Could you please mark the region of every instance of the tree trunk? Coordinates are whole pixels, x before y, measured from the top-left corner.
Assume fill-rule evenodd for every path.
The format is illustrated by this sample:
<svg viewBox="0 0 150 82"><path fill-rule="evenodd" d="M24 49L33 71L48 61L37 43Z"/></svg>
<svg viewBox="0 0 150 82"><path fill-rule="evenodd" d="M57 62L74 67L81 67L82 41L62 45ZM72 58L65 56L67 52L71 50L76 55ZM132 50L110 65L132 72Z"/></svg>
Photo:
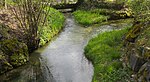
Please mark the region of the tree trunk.
<svg viewBox="0 0 150 82"><path fill-rule="evenodd" d="M37 29L38 31L37 27L38 28L37 24L32 24L28 27L31 27L29 29L28 36L28 40L27 44L29 51L30 52L31 52L37 49L39 45L40 40L38 36ZM33 29L33 27L34 27L34 28Z"/></svg>

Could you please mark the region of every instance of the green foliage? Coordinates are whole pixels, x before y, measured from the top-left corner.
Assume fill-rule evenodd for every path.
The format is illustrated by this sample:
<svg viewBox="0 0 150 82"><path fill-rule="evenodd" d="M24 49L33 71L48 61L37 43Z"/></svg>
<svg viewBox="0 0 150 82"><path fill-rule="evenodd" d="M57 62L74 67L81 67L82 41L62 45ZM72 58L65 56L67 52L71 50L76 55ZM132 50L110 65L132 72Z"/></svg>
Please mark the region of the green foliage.
<svg viewBox="0 0 150 82"><path fill-rule="evenodd" d="M129 77L127 72L126 70L128 69L124 69L122 66L122 62L119 60L121 57L121 51L122 43L121 45L122 40L121 39L124 34L129 30L126 29L122 29L124 30L118 30L114 31L106 32L102 34L100 34L96 37L90 40L88 44L85 48L85 54L88 59L91 60L94 66L94 75L93 82L116 82L120 81L122 82L126 82L126 79Z"/></svg>
<svg viewBox="0 0 150 82"><path fill-rule="evenodd" d="M101 14L105 15L109 15L113 13L113 12L117 12L117 10L109 9L101 9L97 8L90 11L93 13Z"/></svg>
<svg viewBox="0 0 150 82"><path fill-rule="evenodd" d="M6 4L10 5L14 5L15 4L15 0L6 0Z"/></svg>
<svg viewBox="0 0 150 82"><path fill-rule="evenodd" d="M85 25L90 25L103 22L104 21L108 21L106 20L110 17L102 15L101 15L97 13L92 13L91 11L87 11L79 10L77 12L76 10L73 14L78 23Z"/></svg>
<svg viewBox="0 0 150 82"><path fill-rule="evenodd" d="M128 8L124 10L120 10L106 9L95 9L91 10L91 12L104 15L111 17L108 19L118 19L125 18L132 17L132 13L131 9Z"/></svg>
<svg viewBox="0 0 150 82"><path fill-rule="evenodd" d="M103 9L95 8L97 9L92 9L88 11L80 10L76 11L73 13L75 18L76 19L78 23L85 25L90 25L100 23L108 20L121 19L132 17L132 13L130 9L123 10L119 10L107 9Z"/></svg>
<svg viewBox="0 0 150 82"><path fill-rule="evenodd" d="M0 8L4 8L5 4L8 5L15 5L15 4L14 0L3 0L1 1L0 2Z"/></svg>
<svg viewBox="0 0 150 82"><path fill-rule="evenodd" d="M51 40L51 38L59 32L63 26L65 19L63 14L56 10L52 8L50 8L49 14L47 18L48 22L47 20L46 25L39 28L40 43L39 45L41 46L45 44L46 43Z"/></svg>
<svg viewBox="0 0 150 82"><path fill-rule="evenodd" d="M145 22L150 21L150 1L148 0L132 0L134 1L130 1L129 4L134 13L135 19L135 21Z"/></svg>
<svg viewBox="0 0 150 82"><path fill-rule="evenodd" d="M19 66L25 64L29 59L28 49L26 44L24 43L19 42L17 39L11 39L13 40L9 39L11 40L6 40L0 41L0 46L1 44L0 49L0 51L1 49L4 53L5 54L10 57L8 58L10 59L6 59L9 60L9 63L14 66L17 67L15 66Z"/></svg>
<svg viewBox="0 0 150 82"><path fill-rule="evenodd" d="M15 0L14 2L15 4L11 6L10 6L9 10L10 9L15 17L19 24L18 23L18 27L21 27L26 36L26 41L25 41L28 47L30 52L31 52L36 49L38 48L39 42L39 38L38 33L39 27L41 27L45 26L46 23L48 18L47 19L49 12L50 8L47 4L51 2L46 0L46 4L41 2L45 2L45 0Z"/></svg>
<svg viewBox="0 0 150 82"><path fill-rule="evenodd" d="M148 0L134 0L130 2L130 5L132 9L135 13L135 14L139 14L143 12L144 11L146 11L150 9L150 5L149 7L150 3L150 1Z"/></svg>

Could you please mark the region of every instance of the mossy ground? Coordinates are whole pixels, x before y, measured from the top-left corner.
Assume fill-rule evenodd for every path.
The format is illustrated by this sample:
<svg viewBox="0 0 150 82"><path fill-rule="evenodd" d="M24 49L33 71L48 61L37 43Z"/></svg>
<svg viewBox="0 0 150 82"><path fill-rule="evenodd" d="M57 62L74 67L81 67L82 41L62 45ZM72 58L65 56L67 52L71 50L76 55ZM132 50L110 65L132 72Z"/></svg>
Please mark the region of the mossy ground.
<svg viewBox="0 0 150 82"><path fill-rule="evenodd" d="M26 63L29 59L28 49L26 44L18 41L17 39L8 39L0 41L0 67L1 65L0 70L0 74L12 69L19 66L26 64Z"/></svg>
<svg viewBox="0 0 150 82"><path fill-rule="evenodd" d="M88 59L91 60L94 66L94 73L93 82L123 82L127 82L127 80L129 77L128 73L128 69L124 68L123 68L121 60L120 62L121 55L122 57L121 53L122 41L122 36L129 30L127 29L122 29L124 30L119 30L108 32L107 32L100 34L96 37L90 40L88 44L85 48L85 54Z"/></svg>

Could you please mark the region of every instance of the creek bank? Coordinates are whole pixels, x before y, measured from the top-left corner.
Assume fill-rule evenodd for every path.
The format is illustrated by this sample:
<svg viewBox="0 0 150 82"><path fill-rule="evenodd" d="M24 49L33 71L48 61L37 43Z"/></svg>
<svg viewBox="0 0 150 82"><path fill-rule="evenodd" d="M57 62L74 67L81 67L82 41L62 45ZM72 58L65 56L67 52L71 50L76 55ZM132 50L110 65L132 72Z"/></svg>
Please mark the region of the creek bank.
<svg viewBox="0 0 150 82"><path fill-rule="evenodd" d="M131 73L129 68L124 68L122 64L121 57L123 56L122 53L122 46L123 48L122 39L123 41L122 37L128 32L128 29L122 29L124 30L113 31L100 34L96 37L90 40L88 44L85 48L85 56L93 63L94 67L94 71L93 82L114 82L121 81L126 82L131 81L130 73ZM86 3L79 8L81 10L78 10L73 13L75 18L77 22L85 26L102 23L106 21L122 19L131 18L133 17L132 11L127 7L121 4L107 3L101 3L100 1L100 4L104 4L102 5L98 5L99 3ZM132 26L132 22L131 21L127 21L125 22L129 24L128 26L120 26L123 28L129 28ZM109 5L112 4L114 5ZM113 6L112 8L110 7ZM115 24L114 22L113 24ZM91 4L93 5L90 5Z"/></svg>
<svg viewBox="0 0 150 82"><path fill-rule="evenodd" d="M124 48L124 61L126 65L126 66L130 67L133 71L132 77L134 78L134 81L139 82L149 82L150 80L150 61L149 63L150 59L149 60L150 56L150 22L148 21L144 22L135 22L132 28L126 35L124 42L125 47Z"/></svg>
<svg viewBox="0 0 150 82"><path fill-rule="evenodd" d="M93 82L105 81L108 82L114 82L122 80L126 82L132 81L135 82L149 82L150 80L150 56L150 25L149 18L145 16L139 16L141 17L138 18L134 18L137 20L134 20L133 24L130 29L123 33L123 35L119 36L120 33L115 33L119 35L118 36L110 32L98 35L96 38L91 39L87 46L85 48L85 54L88 59L92 61L95 68L93 80ZM118 57L118 59L116 60L120 60L122 61L118 61L114 64L109 64L109 60L113 57ZM123 64L120 66L119 65L121 64L116 64L120 62ZM118 66L122 68L121 69L121 70L117 68ZM127 75L127 78L123 78L123 77ZM115 39L116 37L121 39ZM121 45L118 49L117 45L118 46ZM108 56L107 57L108 54L113 54ZM110 34L111 34L109 37L107 36ZM110 37L112 39L109 41ZM116 41L120 43L115 43ZM118 53L116 52L119 52L119 55L117 55ZM106 36L107 35L106 39L104 36ZM120 50L122 50L121 52L120 54ZM114 50L115 51L115 55L114 52ZM114 60L113 60L114 62L116 61ZM113 63L112 60L111 63ZM112 76L116 75L115 76L115 77ZM141 18L142 17L143 17L143 19ZM118 71L115 70L117 69ZM106 71L101 71L104 70ZM103 41L104 39L104 43Z"/></svg>
<svg viewBox="0 0 150 82"><path fill-rule="evenodd" d="M135 80L133 81L139 82L143 81L145 82L149 82L150 69L149 68L150 62L149 64L150 44L150 28L150 24L147 20L147 22L135 21L137 22L134 22L132 27L128 30L119 36L120 35L119 31L118 33L116 32L117 35L113 34L113 32L109 32L102 34L99 35L95 38L91 39L87 46L85 48L85 54L87 58L93 62L94 68L95 69L94 72L93 82L95 81L97 82L101 81L108 82L108 81L115 82L119 80L120 81L121 80L126 82L131 81ZM118 57L118 59L114 60L111 61L112 64L109 62L112 57ZM124 47L123 51L121 51L123 47L124 44ZM115 63L114 65L112 61L116 62ZM103 37L107 35L107 37L105 38ZM119 61L120 59L122 60L123 58L123 61ZM128 70L131 68L133 70ZM106 55L110 54L109 55L109 56ZM114 38L119 38L117 39ZM122 39L124 38L125 40ZM117 43L114 42L119 42ZM101 70L106 70L104 71ZM104 43L103 41L104 39Z"/></svg>
<svg viewBox="0 0 150 82"><path fill-rule="evenodd" d="M110 20L116 20L120 19L133 18L133 13L132 11L126 4L122 3L117 3L109 1L104 2L98 1L94 1L86 0L88 1L84 1L82 4L82 5L79 6L77 11L74 12L74 16L78 23L88 26L94 24L96 24Z"/></svg>
<svg viewBox="0 0 150 82"><path fill-rule="evenodd" d="M26 64L29 60L29 54L30 48L29 50L26 44L27 44L26 38L27 38L26 34L23 31L23 30L18 27L15 21L18 21L13 19L16 19L10 13L8 9L7 11L6 9L7 13L1 13L0 11L0 17L2 17L2 19L0 19L0 74L4 74L3 73L13 69L19 66ZM49 13L48 18L48 22L46 22L46 25L42 27L39 27L38 34L39 34L40 42L39 47L43 46L49 41L56 35L61 31L64 24L65 19L63 14L56 10L52 8L51 7ZM7 14L8 12L9 14ZM6 16L3 16L4 15ZM8 19L10 20L7 20ZM8 21L10 22L7 22ZM12 24L9 24L10 23Z"/></svg>
<svg viewBox="0 0 150 82"><path fill-rule="evenodd" d="M123 68L122 61L120 60L122 56L121 54L122 52L121 47L123 46L122 43L122 36L126 34L124 33L127 33L129 28L132 26L132 22L130 21L128 21L127 26L121 25L120 27L123 29L111 31L110 32L106 32L102 33L95 37L90 40L85 48L85 56L91 61L92 61L94 68L94 74L92 82L115 82L120 81L124 82L129 81L130 75L129 77L130 70L127 68ZM114 22L113 24L115 24Z"/></svg>
<svg viewBox="0 0 150 82"><path fill-rule="evenodd" d="M19 42L17 38L10 35L12 34L8 33L10 32L10 28L4 25L0 24L0 36L1 34L0 43L0 74L1 74L14 68L18 66L20 66L24 64L26 64L26 63L29 59L29 55L27 45L25 43L21 42Z"/></svg>
<svg viewBox="0 0 150 82"><path fill-rule="evenodd" d="M131 18L133 17L132 14L131 10L127 8L126 8L119 10L115 10L105 9L97 8L95 9L91 9L87 11L88 10L78 10L73 13L74 16L77 22L83 25L88 26L94 24L96 24L108 21L109 20L115 20L122 19Z"/></svg>

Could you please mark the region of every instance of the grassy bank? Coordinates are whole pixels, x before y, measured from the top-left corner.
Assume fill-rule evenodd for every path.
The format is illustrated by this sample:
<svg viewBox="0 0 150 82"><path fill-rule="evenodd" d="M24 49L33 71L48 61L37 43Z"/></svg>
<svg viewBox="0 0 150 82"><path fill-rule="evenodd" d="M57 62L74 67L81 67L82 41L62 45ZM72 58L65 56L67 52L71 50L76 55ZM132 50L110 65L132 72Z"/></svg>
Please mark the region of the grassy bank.
<svg viewBox="0 0 150 82"><path fill-rule="evenodd" d="M55 9L51 8L49 12L48 19L48 21L46 25L39 28L40 43L39 45L42 46L46 43L52 39L52 37L54 37L57 33L58 35L58 33L62 28L64 24L65 19L64 15Z"/></svg>
<svg viewBox="0 0 150 82"><path fill-rule="evenodd" d="M90 11L78 10L73 13L73 14L78 23L85 25L90 25L100 23L104 21L108 21L106 20L110 17L102 15L101 15L97 13L93 13Z"/></svg>
<svg viewBox="0 0 150 82"><path fill-rule="evenodd" d="M79 23L86 26L96 24L109 20L114 20L121 19L130 18L132 17L132 13L131 10L128 9L124 10L125 9L119 10L107 9L103 9L97 8L95 9L89 9L88 11L86 10L78 10L73 13L75 20Z"/></svg>
<svg viewBox="0 0 150 82"><path fill-rule="evenodd" d="M115 31L107 32L100 34L96 37L90 40L88 44L85 48L85 54L88 59L91 60L94 66L94 73L93 82L123 82L127 82L127 80L125 79L129 78L128 73L128 69L123 68L122 63L120 60L121 56L121 51L122 43L121 45L122 40L122 36L129 30L125 29L122 29L124 30L119 30Z"/></svg>

